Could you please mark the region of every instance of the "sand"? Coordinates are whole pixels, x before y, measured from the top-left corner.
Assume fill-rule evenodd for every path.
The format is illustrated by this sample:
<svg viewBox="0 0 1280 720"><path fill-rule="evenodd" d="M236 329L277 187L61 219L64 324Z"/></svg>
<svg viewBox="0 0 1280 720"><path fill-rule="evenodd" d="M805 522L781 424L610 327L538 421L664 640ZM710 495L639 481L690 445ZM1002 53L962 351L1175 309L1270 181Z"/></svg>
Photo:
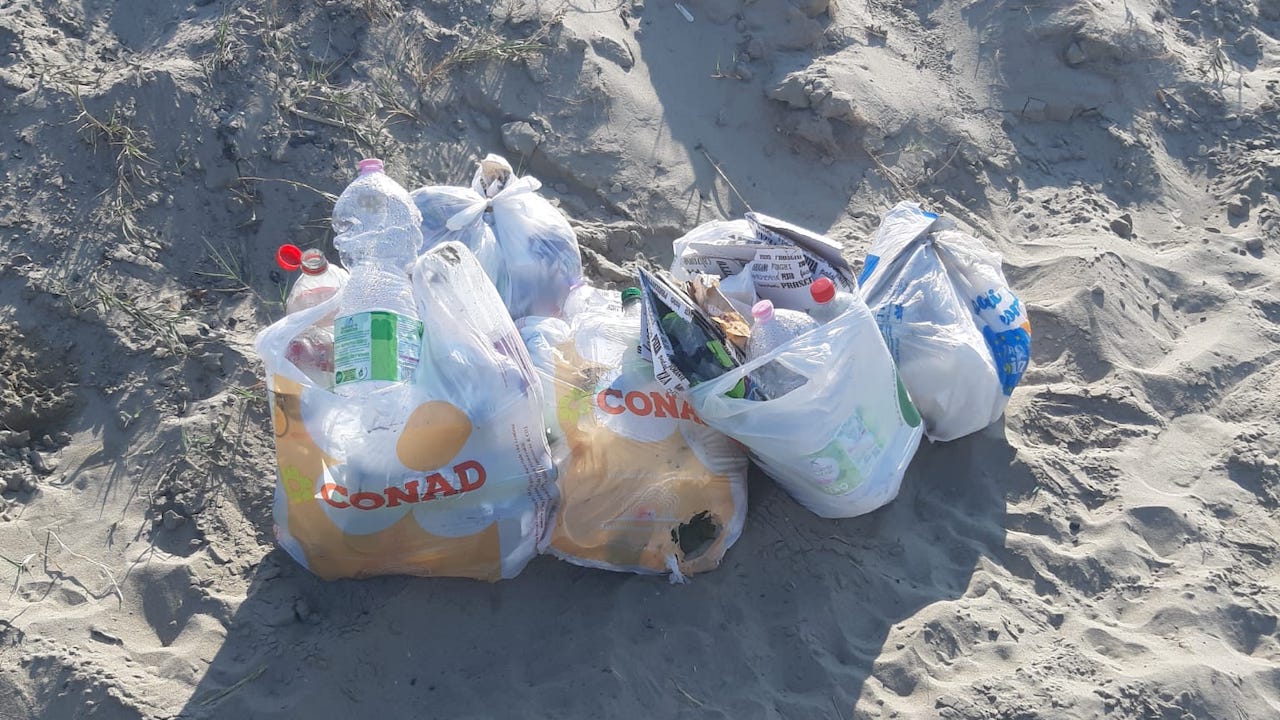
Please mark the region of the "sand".
<svg viewBox="0 0 1280 720"><path fill-rule="evenodd" d="M1279 2L1040 2L901 0L684 0L691 23L668 0L537 2L43 0L0 4L0 485L0 718L128 720L170 718L1272 718L1280 716L1280 463L1280 295ZM592 277L616 285L637 257L665 266L673 238L698 223L755 209L828 233L859 260L882 211L907 198L958 218L1000 251L1034 324L1033 363L1002 422L966 439L921 447L893 504L856 520L821 521L760 476L752 476L748 526L719 569L682 586L539 558L517 579L492 585L444 578L319 582L272 545L272 438L251 337L280 314L283 287L271 261L280 242L333 249L326 216L360 156L378 154L403 184L464 183L475 160L494 150L536 175L578 227Z"/></svg>

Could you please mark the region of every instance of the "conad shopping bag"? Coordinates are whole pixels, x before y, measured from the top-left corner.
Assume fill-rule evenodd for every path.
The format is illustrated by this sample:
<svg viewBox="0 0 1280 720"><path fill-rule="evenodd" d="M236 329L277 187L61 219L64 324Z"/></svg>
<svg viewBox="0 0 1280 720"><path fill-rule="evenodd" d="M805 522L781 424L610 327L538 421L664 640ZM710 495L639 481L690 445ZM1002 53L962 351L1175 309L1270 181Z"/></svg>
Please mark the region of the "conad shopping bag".
<svg viewBox="0 0 1280 720"><path fill-rule="evenodd" d="M915 203L902 202L885 215L871 247L860 280L861 291L876 320L913 399L924 419L927 435L936 442L954 439L982 429L999 418L1030 359L1030 324L1025 307L1009 287L1001 269L1001 258L975 238L955 229L949 220L924 211Z"/></svg>
<svg viewBox="0 0 1280 720"><path fill-rule="evenodd" d="M555 415L552 429L559 465L560 502L547 550L565 560L589 567L643 573L669 573L673 583L716 567L739 536L745 520L748 461L744 449L701 421L686 398L666 391L655 379L652 365L636 352L640 337L639 318L619 315L614 308L592 308L572 318L569 325L555 319L527 320L523 334L533 349Z"/></svg>
<svg viewBox="0 0 1280 720"><path fill-rule="evenodd" d="M414 381L343 399L314 384L284 357L290 339L311 325L330 321L340 295L314 308L290 315L262 331L254 342L265 363L276 437L278 475L274 511L277 539L294 558L323 578L354 577L393 573L457 576L491 580L516 576L545 540L556 497L553 465L543 425L541 385L499 297L468 248L450 241L421 256L413 269L414 294L424 325L423 345Z"/></svg>

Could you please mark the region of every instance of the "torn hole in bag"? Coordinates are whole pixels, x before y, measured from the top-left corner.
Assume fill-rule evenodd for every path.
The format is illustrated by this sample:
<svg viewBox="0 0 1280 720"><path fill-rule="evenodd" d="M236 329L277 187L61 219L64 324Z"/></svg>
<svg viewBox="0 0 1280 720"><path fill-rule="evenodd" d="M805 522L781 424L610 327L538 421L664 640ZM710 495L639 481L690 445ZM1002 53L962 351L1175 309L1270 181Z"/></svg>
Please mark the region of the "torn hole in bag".
<svg viewBox="0 0 1280 720"><path fill-rule="evenodd" d="M693 561L710 549L715 543L721 532L721 525L709 511L702 511L693 516L690 520L672 529L671 534L672 542L679 547L685 562Z"/></svg>

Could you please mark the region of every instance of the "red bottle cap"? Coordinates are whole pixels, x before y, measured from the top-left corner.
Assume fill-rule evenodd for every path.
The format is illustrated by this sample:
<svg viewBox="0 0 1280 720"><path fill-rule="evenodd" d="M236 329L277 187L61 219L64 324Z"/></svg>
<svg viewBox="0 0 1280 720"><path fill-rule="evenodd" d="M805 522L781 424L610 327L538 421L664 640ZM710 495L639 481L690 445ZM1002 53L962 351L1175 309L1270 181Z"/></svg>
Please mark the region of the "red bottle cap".
<svg viewBox="0 0 1280 720"><path fill-rule="evenodd" d="M284 270L290 272L297 271L301 265L302 252L297 246L290 244L286 244L279 247L276 256L276 260L279 266Z"/></svg>
<svg viewBox="0 0 1280 720"><path fill-rule="evenodd" d="M828 278L824 277L820 277L810 285L810 290L813 300L820 304L825 304L834 299L836 291L833 282Z"/></svg>
<svg viewBox="0 0 1280 720"><path fill-rule="evenodd" d="M384 168L384 164L382 160L375 158L368 158L360 160L357 166L360 176L375 172L382 172Z"/></svg>

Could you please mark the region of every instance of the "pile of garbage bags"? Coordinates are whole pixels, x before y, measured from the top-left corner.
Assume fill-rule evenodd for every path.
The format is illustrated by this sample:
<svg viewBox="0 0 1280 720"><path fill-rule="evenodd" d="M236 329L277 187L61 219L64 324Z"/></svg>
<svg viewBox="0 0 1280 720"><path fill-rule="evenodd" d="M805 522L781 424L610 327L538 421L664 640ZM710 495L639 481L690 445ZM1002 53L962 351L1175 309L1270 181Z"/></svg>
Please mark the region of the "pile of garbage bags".
<svg viewBox="0 0 1280 720"><path fill-rule="evenodd" d="M491 155L481 160L469 187L428 186L409 193L369 158L335 204L333 222L342 268L317 251L282 246L277 259L283 269L301 272L286 302L286 315L256 337L270 395L278 465L274 512L277 540L296 560L323 578L402 574L498 579L514 577L538 553L594 568L666 575L674 582L716 568L745 527L748 467L752 461L804 506L825 518L866 514L893 500L922 437L947 442L997 421L1029 361L1030 328L1025 309L1003 279L999 257L947 219L902 202L885 214L859 278L831 240L763 213L703 224L675 241L670 271L637 270L636 285L621 292L594 287L583 277L577 239L567 219L503 158Z"/></svg>

